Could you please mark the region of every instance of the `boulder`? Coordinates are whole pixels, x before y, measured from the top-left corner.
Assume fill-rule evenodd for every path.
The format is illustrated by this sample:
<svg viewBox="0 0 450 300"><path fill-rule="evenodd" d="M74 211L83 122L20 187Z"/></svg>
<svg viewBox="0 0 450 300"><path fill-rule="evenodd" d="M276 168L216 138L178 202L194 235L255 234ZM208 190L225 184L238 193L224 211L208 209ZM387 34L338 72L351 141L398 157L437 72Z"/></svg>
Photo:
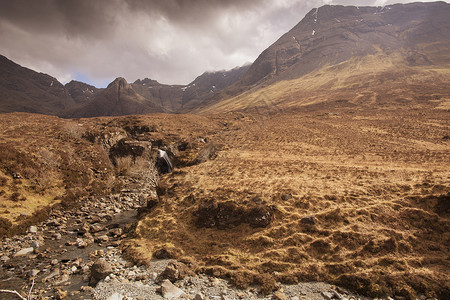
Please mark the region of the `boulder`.
<svg viewBox="0 0 450 300"><path fill-rule="evenodd" d="M166 299L172 299L180 297L186 295L184 291L174 285L168 280L167 279L163 281L163 282L160 289L161 291L162 296Z"/></svg>
<svg viewBox="0 0 450 300"><path fill-rule="evenodd" d="M89 283L90 286L96 286L98 282L102 280L112 273L112 268L110 264L103 259L98 259L92 266L90 270L90 274Z"/></svg>
<svg viewBox="0 0 450 300"><path fill-rule="evenodd" d="M165 269L159 276L160 279L167 279L171 281L172 282L183 279L183 278L191 273L187 266L183 263L179 262L170 262Z"/></svg>

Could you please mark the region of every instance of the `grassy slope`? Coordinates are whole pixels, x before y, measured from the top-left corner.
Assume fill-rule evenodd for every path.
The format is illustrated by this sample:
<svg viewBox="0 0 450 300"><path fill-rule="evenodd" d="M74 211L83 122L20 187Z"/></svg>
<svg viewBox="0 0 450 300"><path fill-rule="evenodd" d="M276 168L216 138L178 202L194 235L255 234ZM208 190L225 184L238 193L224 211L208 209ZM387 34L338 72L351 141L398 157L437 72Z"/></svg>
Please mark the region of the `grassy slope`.
<svg viewBox="0 0 450 300"><path fill-rule="evenodd" d="M446 65L434 66L410 66L404 60L405 55L399 52L388 55L380 51L378 54L355 58L337 65L329 66L296 79L278 82L268 86L254 88L235 97L224 100L205 108L200 111L204 113L213 112L242 110L252 108L267 109L276 111L325 102L336 101L347 101L353 104L364 105L371 105L376 104L388 106L397 102L410 102L413 106L425 99L433 99L446 103L443 107L447 107L450 96L447 86L450 79L450 66Z"/></svg>
<svg viewBox="0 0 450 300"><path fill-rule="evenodd" d="M10 114L1 114L0 125L0 176L1 180L0 193L0 216L17 225L30 219L42 209L63 202L64 205L69 205L84 196L108 192L114 184L114 171L106 152L98 145L92 143L83 138L83 134L87 131L89 124L47 116L22 113L14 113ZM16 173L20 178L13 179Z"/></svg>

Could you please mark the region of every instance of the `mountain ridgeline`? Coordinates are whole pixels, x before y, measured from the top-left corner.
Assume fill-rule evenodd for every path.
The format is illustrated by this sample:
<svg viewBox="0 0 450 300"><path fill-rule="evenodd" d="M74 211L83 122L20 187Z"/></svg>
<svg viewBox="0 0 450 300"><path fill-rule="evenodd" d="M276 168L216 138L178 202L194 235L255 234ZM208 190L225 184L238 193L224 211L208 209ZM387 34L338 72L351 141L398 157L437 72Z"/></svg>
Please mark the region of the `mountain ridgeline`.
<svg viewBox="0 0 450 300"><path fill-rule="evenodd" d="M150 79L137 80L133 83L128 83L124 78L118 77L104 89L100 89L88 84L73 80L65 85L61 84L57 79L46 74L36 72L30 69L21 66L0 55L0 113L15 112L25 112L52 115L69 118L81 117L116 116L134 114L163 113L178 113L188 111L218 91L238 81L249 67L249 65L238 67L228 71L206 72L198 77L188 85L166 85Z"/></svg>
<svg viewBox="0 0 450 300"><path fill-rule="evenodd" d="M450 4L443 2L424 3L398 4L381 7L334 6L328 5L313 9L293 28L260 54L254 63L228 71L206 72L187 85L166 85L147 78L129 84L122 78L117 78L106 89L98 89L85 83L72 81L64 86L51 76L33 71L15 64L5 57L0 56L0 112L21 111L71 117L115 116L131 114L203 112L218 112L226 110L239 110L258 105L261 93L272 102L286 102L288 107L316 103L318 97L330 101L332 95L355 94L354 102L363 102L368 99L387 99L386 90L402 93L401 88L410 88L411 93L402 97L411 100L416 91L426 93L432 89L438 99L447 97L442 84L447 82L450 64ZM411 85L412 76L424 78ZM383 91L376 89L384 85Z"/></svg>

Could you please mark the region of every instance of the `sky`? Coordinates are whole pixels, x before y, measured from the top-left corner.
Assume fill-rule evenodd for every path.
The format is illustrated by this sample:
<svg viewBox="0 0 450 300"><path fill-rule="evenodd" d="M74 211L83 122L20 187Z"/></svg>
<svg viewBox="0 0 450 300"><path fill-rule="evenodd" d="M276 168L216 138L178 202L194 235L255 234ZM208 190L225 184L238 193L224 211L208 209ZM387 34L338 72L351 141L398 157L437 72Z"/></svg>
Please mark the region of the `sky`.
<svg viewBox="0 0 450 300"><path fill-rule="evenodd" d="M369 0L0 0L0 54L25 67L54 76L64 84L72 80L82 81L102 88L118 77L123 77L129 82L148 77L166 84L187 84L206 71L228 70L254 61L260 53L293 27L312 9L327 4L367 6L381 6L415 1Z"/></svg>

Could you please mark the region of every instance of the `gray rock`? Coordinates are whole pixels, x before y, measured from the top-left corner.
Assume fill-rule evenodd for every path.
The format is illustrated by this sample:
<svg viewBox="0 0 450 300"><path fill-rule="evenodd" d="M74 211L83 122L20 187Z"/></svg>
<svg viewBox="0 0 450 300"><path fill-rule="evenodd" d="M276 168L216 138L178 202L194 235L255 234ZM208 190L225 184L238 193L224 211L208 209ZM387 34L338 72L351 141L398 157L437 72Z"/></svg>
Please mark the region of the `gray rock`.
<svg viewBox="0 0 450 300"><path fill-rule="evenodd" d="M31 278L33 278L37 276L37 275L40 271L41 270L33 269L29 271L28 276Z"/></svg>
<svg viewBox="0 0 450 300"><path fill-rule="evenodd" d="M33 253L34 249L33 247L28 247L30 248L24 248L17 252L14 256L15 257L21 256L25 256L30 254Z"/></svg>
<svg viewBox="0 0 450 300"><path fill-rule="evenodd" d="M9 261L10 259L8 256L4 255L0 258L0 261L5 262Z"/></svg>
<svg viewBox="0 0 450 300"><path fill-rule="evenodd" d="M172 282L182 279L188 275L190 273L188 268L184 263L178 262L170 262L165 269L159 276L160 279L167 279L171 281Z"/></svg>
<svg viewBox="0 0 450 300"><path fill-rule="evenodd" d="M36 248L35 249L40 247L40 243L37 241L33 241L31 245L32 248Z"/></svg>
<svg viewBox="0 0 450 300"><path fill-rule="evenodd" d="M205 300L205 298L202 293L197 293L194 298L194 300Z"/></svg>
<svg viewBox="0 0 450 300"><path fill-rule="evenodd" d="M340 295L337 297L335 293L332 292L334 291L324 291L321 293L324 298L328 300L335 299L341 299Z"/></svg>
<svg viewBox="0 0 450 300"><path fill-rule="evenodd" d="M53 271L47 276L43 279L43 282L45 282L59 275L60 274L60 270L58 269L56 269Z"/></svg>
<svg viewBox="0 0 450 300"><path fill-rule="evenodd" d="M168 279L164 280L161 286L161 292L162 296L166 299L171 299L180 297L184 295L186 295L185 292L174 285L168 280L166 280Z"/></svg>
<svg viewBox="0 0 450 300"><path fill-rule="evenodd" d="M105 278L111 273L113 272L113 270L110 264L108 263L103 259L98 259L92 266L90 270L91 271L89 281L89 285L94 286L101 280Z"/></svg>
<svg viewBox="0 0 450 300"><path fill-rule="evenodd" d="M118 293L116 293L112 294L109 298L108 296L107 300L121 300L125 297L124 296Z"/></svg>
<svg viewBox="0 0 450 300"><path fill-rule="evenodd" d="M275 300L288 300L288 298L284 292L283 290L279 290L277 291L273 294L273 295L272 299Z"/></svg>
<svg viewBox="0 0 450 300"><path fill-rule="evenodd" d="M60 233L56 233L52 236L57 240L61 240L62 239L62 235Z"/></svg>
<svg viewBox="0 0 450 300"><path fill-rule="evenodd" d="M36 226L30 226L28 230L29 233L37 233L37 229L38 230Z"/></svg>

